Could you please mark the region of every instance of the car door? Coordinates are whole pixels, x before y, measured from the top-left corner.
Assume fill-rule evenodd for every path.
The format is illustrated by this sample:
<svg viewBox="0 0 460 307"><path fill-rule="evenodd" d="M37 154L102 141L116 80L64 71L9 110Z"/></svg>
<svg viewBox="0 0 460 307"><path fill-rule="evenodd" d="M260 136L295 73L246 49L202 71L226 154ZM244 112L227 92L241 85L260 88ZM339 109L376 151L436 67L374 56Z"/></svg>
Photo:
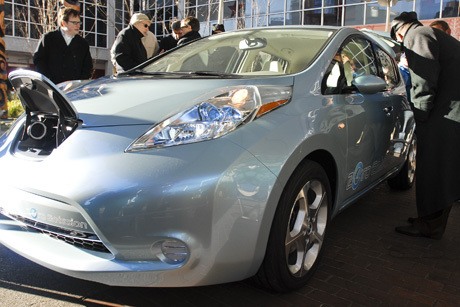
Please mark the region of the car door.
<svg viewBox="0 0 460 307"><path fill-rule="evenodd" d="M404 154L407 147L407 135L413 132L411 123L413 120L413 114L410 108L407 98L404 85L395 60L379 46L375 45L374 48L378 63L380 76L387 82L387 90L385 93L390 101L392 110L391 114L393 121L393 132L391 136L390 146L385 157L382 171L387 171L397 167L404 163L405 156Z"/></svg>
<svg viewBox="0 0 460 307"><path fill-rule="evenodd" d="M333 77L338 81L323 80L323 92L327 99L331 100L337 108L341 109L346 115L347 142L346 165L346 186L342 192L345 198L350 197L377 181L384 171L386 162L385 158L391 143L393 128L392 103L385 91L371 94L361 93L353 85L353 80L362 75L370 75L379 76L378 62L372 47L372 43L364 37L359 35L355 35L348 38L337 52L336 57L331 63L339 77ZM330 78L330 74L326 73L325 78Z"/></svg>

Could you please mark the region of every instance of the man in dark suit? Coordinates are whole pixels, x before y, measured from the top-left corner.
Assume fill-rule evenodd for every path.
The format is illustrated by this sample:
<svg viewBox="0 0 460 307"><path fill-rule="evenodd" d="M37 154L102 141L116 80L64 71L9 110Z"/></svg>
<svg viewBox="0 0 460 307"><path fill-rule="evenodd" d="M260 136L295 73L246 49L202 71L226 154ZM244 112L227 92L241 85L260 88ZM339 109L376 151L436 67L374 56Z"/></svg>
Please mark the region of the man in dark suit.
<svg viewBox="0 0 460 307"><path fill-rule="evenodd" d="M460 173L460 74L458 70L460 66L460 42L441 30L422 25L418 20L415 12L403 12L392 21L391 35L393 39L403 43L403 48L407 59L411 77L412 87L410 91L416 125L417 146L416 199L418 218L409 218L407 226L396 227L396 231L402 234L440 239L444 233L447 221L452 204L460 198L460 181L458 177Z"/></svg>
<svg viewBox="0 0 460 307"><path fill-rule="evenodd" d="M79 34L81 22L79 12L72 8L64 8L60 13L58 18L60 26L57 30L49 32L43 35L34 54L33 59L37 71L43 74L56 84L64 81L84 79L88 79L92 76L93 65L88 42L83 38Z"/></svg>

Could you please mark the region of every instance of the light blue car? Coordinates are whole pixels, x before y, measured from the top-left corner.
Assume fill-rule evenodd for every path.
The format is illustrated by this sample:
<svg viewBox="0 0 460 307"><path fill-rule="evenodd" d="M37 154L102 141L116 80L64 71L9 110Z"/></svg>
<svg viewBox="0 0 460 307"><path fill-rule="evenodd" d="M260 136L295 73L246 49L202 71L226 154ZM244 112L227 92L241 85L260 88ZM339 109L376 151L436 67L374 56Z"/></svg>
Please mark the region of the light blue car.
<svg viewBox="0 0 460 307"><path fill-rule="evenodd" d="M350 28L314 27L270 27L234 31L207 37L161 55L125 73L89 81L76 81L55 85L43 75L27 70L16 70L8 76L25 108L25 113L0 139L0 168L7 177L0 185L0 212L5 216L0 221L0 242L17 253L41 265L70 276L116 286L173 287L207 285L241 280L251 277L262 286L278 291L287 291L304 286L319 264L331 218L386 179L392 188L409 189L414 181L416 145L414 120L392 49L376 36Z"/></svg>

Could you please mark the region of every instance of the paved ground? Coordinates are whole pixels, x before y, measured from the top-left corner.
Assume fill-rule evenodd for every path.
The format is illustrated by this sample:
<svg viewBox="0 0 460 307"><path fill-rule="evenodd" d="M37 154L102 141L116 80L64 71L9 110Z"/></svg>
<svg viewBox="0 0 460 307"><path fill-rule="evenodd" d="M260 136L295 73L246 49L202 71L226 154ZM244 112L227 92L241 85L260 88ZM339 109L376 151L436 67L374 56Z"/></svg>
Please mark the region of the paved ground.
<svg viewBox="0 0 460 307"><path fill-rule="evenodd" d="M300 290L289 294L273 294L257 288L245 281L215 286L190 288L126 288L112 287L70 278L38 266L14 254L0 244L0 306L168 306L366 306L460 306L460 204L455 205L451 212L446 232L442 240L405 237L394 232L394 226L404 223L406 217L415 215L414 191L402 192L391 191L386 184L382 184L368 196L344 211L332 222L322 264L309 284Z"/></svg>

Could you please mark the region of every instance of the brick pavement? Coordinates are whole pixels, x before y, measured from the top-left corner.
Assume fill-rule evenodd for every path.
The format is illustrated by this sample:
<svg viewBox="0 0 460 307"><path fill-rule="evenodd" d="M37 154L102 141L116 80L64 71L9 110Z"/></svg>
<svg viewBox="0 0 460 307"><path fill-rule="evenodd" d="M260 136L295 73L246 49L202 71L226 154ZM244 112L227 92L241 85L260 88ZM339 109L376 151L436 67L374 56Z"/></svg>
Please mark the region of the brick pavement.
<svg viewBox="0 0 460 307"><path fill-rule="evenodd" d="M93 297L103 301L142 306L314 306L460 306L460 225L460 204L454 206L451 212L446 232L442 240L407 237L394 232L394 227L404 224L408 216L415 216L414 190L402 192L391 191L386 184L382 184L366 197L356 203L336 217L331 224L323 260L315 275L305 287L295 292L284 294L270 293L252 286L247 281L206 287L158 289L119 288L114 292L110 290Z"/></svg>

